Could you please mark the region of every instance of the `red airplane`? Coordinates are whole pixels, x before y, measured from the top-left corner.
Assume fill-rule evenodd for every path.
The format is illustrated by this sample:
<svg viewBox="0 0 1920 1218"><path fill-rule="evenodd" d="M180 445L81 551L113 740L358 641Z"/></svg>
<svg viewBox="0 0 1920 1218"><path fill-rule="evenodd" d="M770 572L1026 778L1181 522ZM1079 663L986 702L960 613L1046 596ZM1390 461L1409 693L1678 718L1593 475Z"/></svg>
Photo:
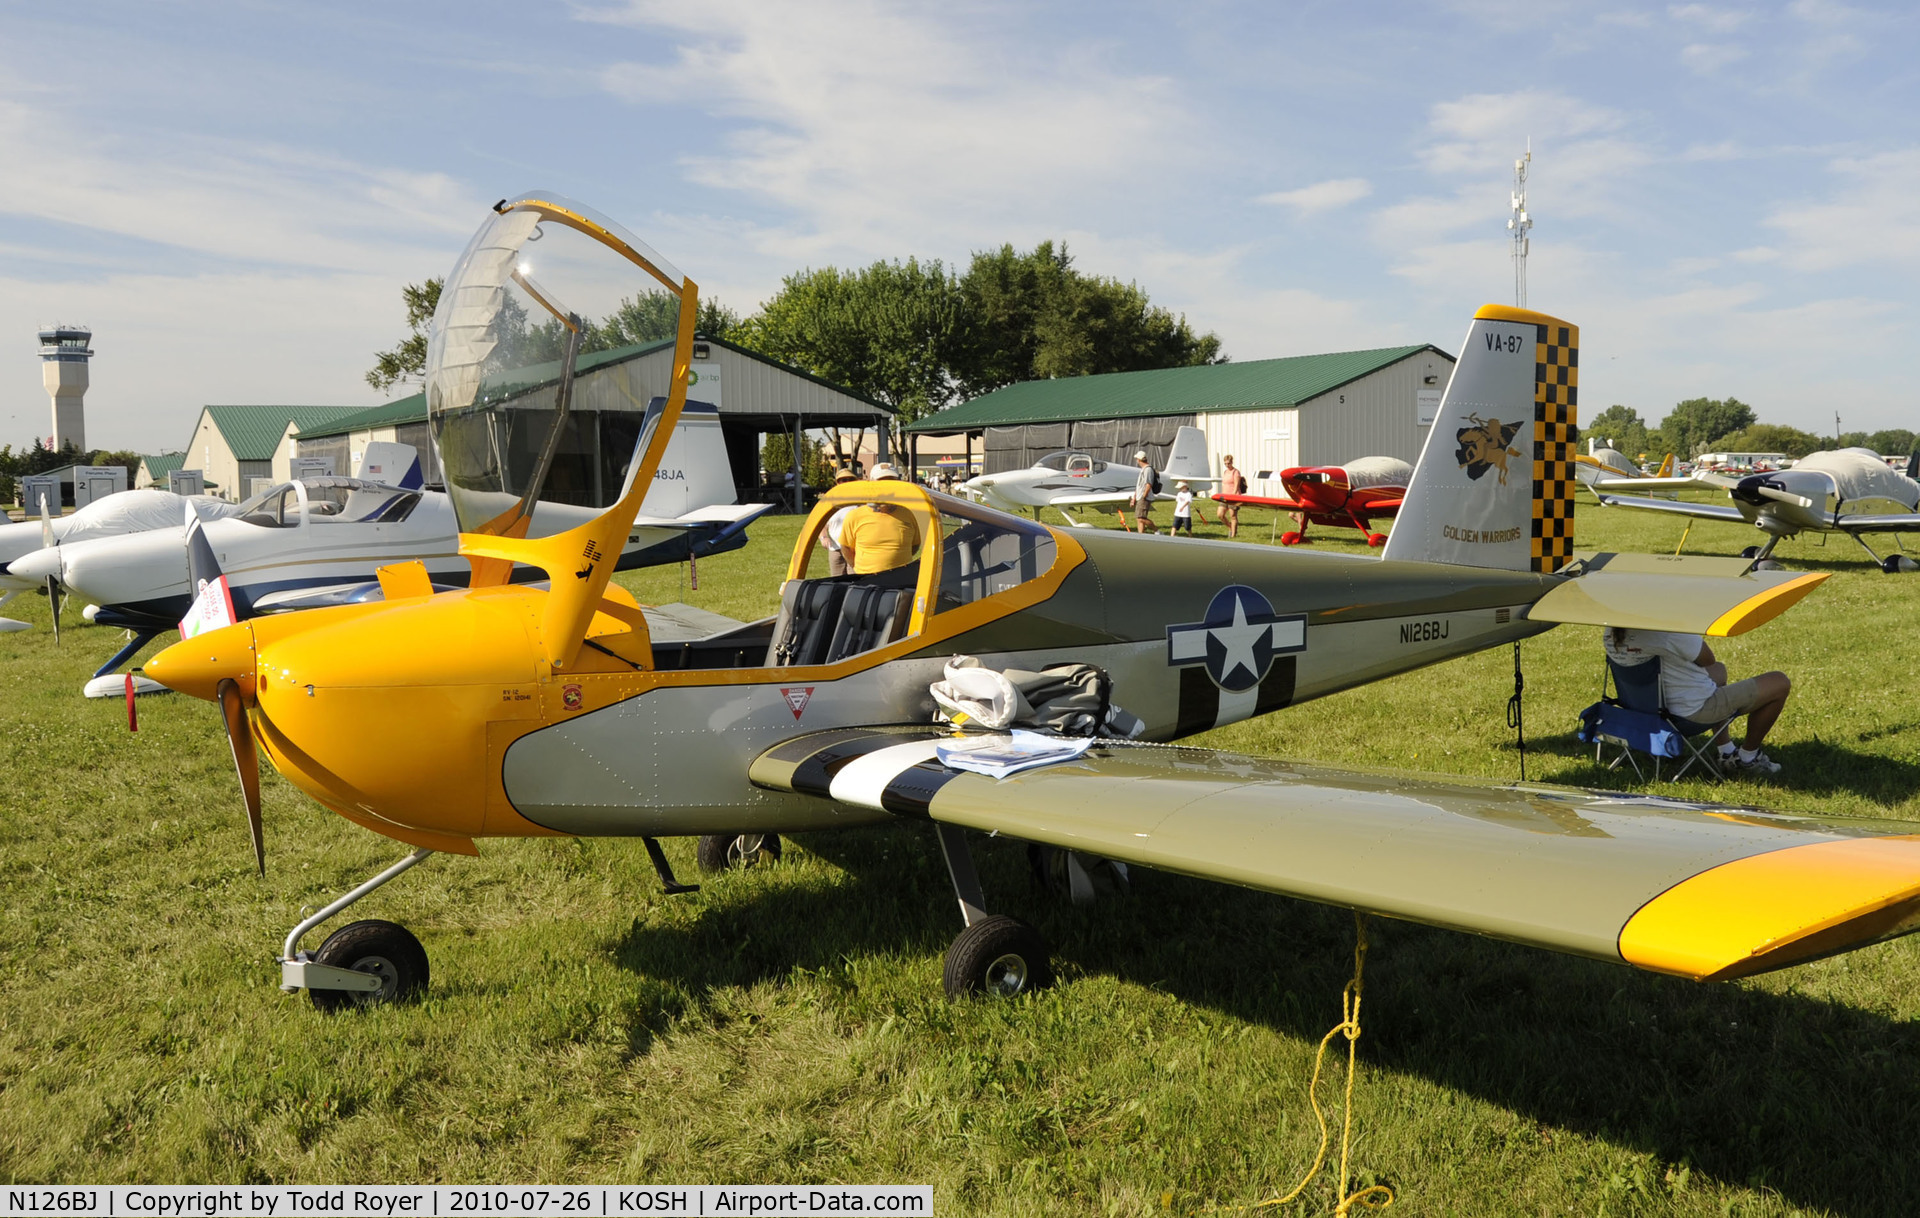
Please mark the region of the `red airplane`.
<svg viewBox="0 0 1920 1218"><path fill-rule="evenodd" d="M1290 499L1242 494L1214 494L1215 502L1272 507L1292 513L1301 528L1281 534L1281 544L1290 546L1306 542L1309 523L1357 528L1372 548L1385 545L1386 535L1371 531L1370 518L1394 516L1402 504L1413 468L1406 462L1392 457L1369 457L1355 460L1344 466L1298 467L1281 470L1278 476Z"/></svg>

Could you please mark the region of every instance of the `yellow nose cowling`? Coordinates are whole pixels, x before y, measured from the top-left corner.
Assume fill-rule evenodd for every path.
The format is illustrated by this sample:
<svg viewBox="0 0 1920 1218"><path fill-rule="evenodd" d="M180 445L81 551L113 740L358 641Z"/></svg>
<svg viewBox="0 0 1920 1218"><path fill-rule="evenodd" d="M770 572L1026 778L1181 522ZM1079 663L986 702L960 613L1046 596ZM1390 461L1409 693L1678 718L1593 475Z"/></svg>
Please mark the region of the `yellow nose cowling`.
<svg viewBox="0 0 1920 1218"><path fill-rule="evenodd" d="M255 637L250 623L241 623L200 634L171 645L142 665L142 673L171 689L203 700L218 701L217 685L224 679L234 680L250 704L255 692L256 651Z"/></svg>
<svg viewBox="0 0 1920 1218"><path fill-rule="evenodd" d="M539 616L545 594L520 587L497 587L254 620L258 639L252 725L262 747L278 771L325 806L383 833L432 848L471 851L470 838L483 832L489 813L518 822L497 792L497 753L519 732L539 726Z"/></svg>

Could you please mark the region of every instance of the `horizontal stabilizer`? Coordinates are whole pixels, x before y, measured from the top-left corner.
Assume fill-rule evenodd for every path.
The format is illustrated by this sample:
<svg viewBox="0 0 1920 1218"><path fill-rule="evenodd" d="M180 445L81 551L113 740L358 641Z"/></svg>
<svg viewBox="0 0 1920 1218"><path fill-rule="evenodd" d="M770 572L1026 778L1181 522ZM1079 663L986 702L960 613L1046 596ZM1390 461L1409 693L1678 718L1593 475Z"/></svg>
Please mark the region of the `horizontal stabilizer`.
<svg viewBox="0 0 1920 1218"><path fill-rule="evenodd" d="M949 770L931 758L941 733L927 729L845 730L797 738L764 753L750 769L755 784L1042 843L1098 856L1697 979L1724 979L1762 972L1920 929L1920 843L1911 823L1822 819L1647 796L1532 786L1492 786L1440 777L1336 769L1174 747L1100 742L1076 760L999 779Z"/></svg>
<svg viewBox="0 0 1920 1218"><path fill-rule="evenodd" d="M1554 588L1527 610L1528 620L1665 631L1721 637L1742 634L1778 616L1827 579L1830 574L1751 570L1751 559L1634 554L1576 554L1566 571L1578 575Z"/></svg>

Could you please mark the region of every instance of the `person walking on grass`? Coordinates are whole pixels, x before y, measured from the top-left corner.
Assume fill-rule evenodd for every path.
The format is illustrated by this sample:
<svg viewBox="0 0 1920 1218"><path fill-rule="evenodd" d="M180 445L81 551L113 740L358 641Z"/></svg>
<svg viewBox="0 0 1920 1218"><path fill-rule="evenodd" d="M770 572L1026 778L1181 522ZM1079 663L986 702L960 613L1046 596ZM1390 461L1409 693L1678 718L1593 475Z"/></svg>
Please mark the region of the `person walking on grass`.
<svg viewBox="0 0 1920 1218"><path fill-rule="evenodd" d="M1231 495L1245 495L1247 484L1244 475L1234 466L1234 458L1230 455L1223 455L1223 469L1220 481L1220 493ZM1218 506L1221 522L1226 525L1229 539L1237 536L1239 504L1221 502Z"/></svg>
<svg viewBox="0 0 1920 1218"><path fill-rule="evenodd" d="M1177 536L1183 532L1189 537L1193 536L1192 519L1194 496L1187 481L1179 481L1176 486L1175 503L1173 513L1172 533Z"/></svg>
<svg viewBox="0 0 1920 1218"><path fill-rule="evenodd" d="M1159 531L1150 517L1154 496L1158 493L1160 480L1158 474L1150 465L1146 451L1135 452L1135 461L1139 471L1133 498L1133 503L1137 530L1146 534Z"/></svg>

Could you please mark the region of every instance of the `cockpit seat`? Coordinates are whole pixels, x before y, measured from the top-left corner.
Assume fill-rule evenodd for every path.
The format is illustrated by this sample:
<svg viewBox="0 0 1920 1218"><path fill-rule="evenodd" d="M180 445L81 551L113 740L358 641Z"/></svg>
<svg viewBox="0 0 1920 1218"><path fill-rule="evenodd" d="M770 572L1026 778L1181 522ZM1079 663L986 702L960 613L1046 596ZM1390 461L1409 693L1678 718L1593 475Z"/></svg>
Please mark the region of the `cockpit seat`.
<svg viewBox="0 0 1920 1218"><path fill-rule="evenodd" d="M869 585L857 585L847 589L825 663L834 663L883 645L899 637L905 628L913 590L909 588L886 588Z"/></svg>
<svg viewBox="0 0 1920 1218"><path fill-rule="evenodd" d="M767 660L768 666L818 665L825 662L833 642L841 608L850 588L849 583L833 580L797 581L789 586L787 603L783 608L784 627L776 634Z"/></svg>

